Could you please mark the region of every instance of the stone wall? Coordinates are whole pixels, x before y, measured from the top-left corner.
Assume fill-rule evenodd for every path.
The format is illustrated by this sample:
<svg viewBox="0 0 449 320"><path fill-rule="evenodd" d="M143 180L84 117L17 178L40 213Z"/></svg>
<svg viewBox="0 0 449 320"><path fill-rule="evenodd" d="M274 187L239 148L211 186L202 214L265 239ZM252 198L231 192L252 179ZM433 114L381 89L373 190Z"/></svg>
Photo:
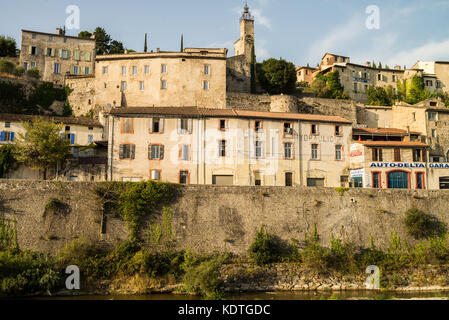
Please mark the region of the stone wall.
<svg viewBox="0 0 449 320"><path fill-rule="evenodd" d="M337 237L360 246L368 247L370 236L374 238L376 247L387 248L390 242L391 233L395 231L412 246L417 242L408 236L403 221L406 210L416 207L449 223L449 216L446 210L449 199L449 191L352 189L341 195L331 188L281 187L240 187L186 186L171 207L173 215L172 228L173 239L162 239L157 245L147 241L147 245L162 249L167 242L174 243L176 248L190 248L198 252L228 251L238 254L245 254L259 228L263 226L270 232L287 241L292 239L303 240L306 233L312 233L315 223L323 245L329 246L331 232ZM4 212L8 219L16 218L19 247L47 252L54 252L79 236L112 245L127 238L128 232L123 221L109 214L103 215L102 207L94 193L95 183L79 182L61 182L12 180L0 180L0 212ZM65 203L65 210L57 214L44 214L46 203L55 196ZM148 225L142 231L143 238L148 240Z"/></svg>
<svg viewBox="0 0 449 320"><path fill-rule="evenodd" d="M251 86L251 72L249 63L244 55L240 55L228 58L226 62L226 92L232 92L249 93Z"/></svg>
<svg viewBox="0 0 449 320"><path fill-rule="evenodd" d="M257 111L266 111L266 112L270 111L271 99L270 95L258 95L246 93L227 92L227 109L235 109Z"/></svg>

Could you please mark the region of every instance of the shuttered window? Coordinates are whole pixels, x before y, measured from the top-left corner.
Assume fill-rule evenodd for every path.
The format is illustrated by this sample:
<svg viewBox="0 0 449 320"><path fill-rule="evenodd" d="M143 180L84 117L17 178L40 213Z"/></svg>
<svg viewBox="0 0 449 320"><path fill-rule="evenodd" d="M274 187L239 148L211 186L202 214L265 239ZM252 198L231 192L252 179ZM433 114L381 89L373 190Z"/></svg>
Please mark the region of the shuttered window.
<svg viewBox="0 0 449 320"><path fill-rule="evenodd" d="M119 154L119 158L122 159L135 159L135 145L133 144L121 144L120 147Z"/></svg>
<svg viewBox="0 0 449 320"><path fill-rule="evenodd" d="M400 162L401 160L401 155L400 148L394 148L394 161L396 162Z"/></svg>
<svg viewBox="0 0 449 320"><path fill-rule="evenodd" d="M192 133L193 120L191 119L178 119L178 133L184 134L187 133Z"/></svg>
<svg viewBox="0 0 449 320"><path fill-rule="evenodd" d="M153 160L163 160L164 158L164 146L162 145L149 145L148 148L148 159Z"/></svg>

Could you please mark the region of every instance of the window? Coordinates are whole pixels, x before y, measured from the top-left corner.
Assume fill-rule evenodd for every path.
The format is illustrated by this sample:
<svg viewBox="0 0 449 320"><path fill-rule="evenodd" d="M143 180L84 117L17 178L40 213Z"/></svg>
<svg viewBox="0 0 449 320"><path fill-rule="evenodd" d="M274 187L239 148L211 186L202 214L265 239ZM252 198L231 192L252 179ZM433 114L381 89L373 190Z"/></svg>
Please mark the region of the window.
<svg viewBox="0 0 449 320"><path fill-rule="evenodd" d="M135 159L135 145L133 144L122 144L120 145L119 158L122 159Z"/></svg>
<svg viewBox="0 0 449 320"><path fill-rule="evenodd" d="M219 140L219 157L225 157L226 155L226 140Z"/></svg>
<svg viewBox="0 0 449 320"><path fill-rule="evenodd" d="M144 68L144 72L145 74L149 74L150 70L148 65L145 65Z"/></svg>
<svg viewBox="0 0 449 320"><path fill-rule="evenodd" d="M349 179L349 177L347 176L340 176L340 183L341 187L347 187Z"/></svg>
<svg viewBox="0 0 449 320"><path fill-rule="evenodd" d="M162 145L149 145L148 152L148 158L151 160L163 160L164 156L164 146Z"/></svg>
<svg viewBox="0 0 449 320"><path fill-rule="evenodd" d="M5 122L5 128L10 128L10 122Z"/></svg>
<svg viewBox="0 0 449 320"><path fill-rule="evenodd" d="M93 127L88 127L88 130L92 131L93 129Z"/></svg>
<svg viewBox="0 0 449 320"><path fill-rule="evenodd" d="M35 68L36 66L36 62L31 62L30 64L31 68Z"/></svg>
<svg viewBox="0 0 449 320"><path fill-rule="evenodd" d="M426 150L424 149L413 149L413 161L416 162L425 162L426 160Z"/></svg>
<svg viewBox="0 0 449 320"><path fill-rule="evenodd" d="M437 113L435 112L428 112L428 120L431 121L436 121L437 119Z"/></svg>
<svg viewBox="0 0 449 320"><path fill-rule="evenodd" d="M354 83L353 85L354 89L353 87L354 92L357 92L357 83Z"/></svg>
<svg viewBox="0 0 449 320"><path fill-rule="evenodd" d="M312 144L311 147L311 159L314 160L318 160L318 144Z"/></svg>
<svg viewBox="0 0 449 320"><path fill-rule="evenodd" d="M209 90L209 81L205 80L203 82L203 89L205 90Z"/></svg>
<svg viewBox="0 0 449 320"><path fill-rule="evenodd" d="M431 129L431 134L432 138L435 138L436 136L436 129Z"/></svg>
<svg viewBox="0 0 449 320"><path fill-rule="evenodd" d="M106 66L107 67L103 67L103 74L108 74L108 67Z"/></svg>
<svg viewBox="0 0 449 320"><path fill-rule="evenodd" d="M84 74L88 75L89 73L90 75L90 68L89 67L85 67L84 70Z"/></svg>
<svg viewBox="0 0 449 320"><path fill-rule="evenodd" d="M184 161L188 161L189 159L189 145L182 145L180 149L180 159Z"/></svg>
<svg viewBox="0 0 449 320"><path fill-rule="evenodd" d="M375 188L380 188L380 172L372 172L372 187Z"/></svg>
<svg viewBox="0 0 449 320"><path fill-rule="evenodd" d="M184 134L187 133L191 133L192 131L192 126L193 122L192 119L178 119L178 133Z"/></svg>
<svg viewBox="0 0 449 320"><path fill-rule="evenodd" d="M29 49L29 54L32 55L37 55L38 53L38 48L34 46L30 46Z"/></svg>
<svg viewBox="0 0 449 320"><path fill-rule="evenodd" d="M404 171L392 171L387 174L388 181L388 188L399 189L408 189L409 187L409 173Z"/></svg>
<svg viewBox="0 0 449 320"><path fill-rule="evenodd" d="M123 118L123 122L122 133L133 133L133 119L131 118Z"/></svg>
<svg viewBox="0 0 449 320"><path fill-rule="evenodd" d="M255 121L255 131L258 132L262 130L262 122L260 121Z"/></svg>
<svg viewBox="0 0 449 320"><path fill-rule="evenodd" d="M162 64L161 67L161 73L167 73L167 65L166 64Z"/></svg>
<svg viewBox="0 0 449 320"><path fill-rule="evenodd" d="M144 81L140 81L139 83L139 87L141 91L144 91Z"/></svg>
<svg viewBox="0 0 449 320"><path fill-rule="evenodd" d="M151 170L151 179L154 180L160 180L161 178L161 171L159 170Z"/></svg>
<svg viewBox="0 0 449 320"><path fill-rule="evenodd" d="M421 172L417 172L416 175L416 189L425 189L424 184L424 174Z"/></svg>
<svg viewBox="0 0 449 320"><path fill-rule="evenodd" d="M286 172L285 175L285 186L293 186L293 173L291 172Z"/></svg>
<svg viewBox="0 0 449 320"><path fill-rule="evenodd" d="M256 141L255 144L255 157L257 158L261 158L262 156L262 142L260 141Z"/></svg>
<svg viewBox="0 0 449 320"><path fill-rule="evenodd" d="M335 126L335 135L337 136L341 136L342 134L341 126Z"/></svg>
<svg viewBox="0 0 449 320"><path fill-rule="evenodd" d="M392 82L396 82L396 76L394 75L392 75Z"/></svg>
<svg viewBox="0 0 449 320"><path fill-rule="evenodd" d="M340 145L336 145L335 148L335 160L342 160L342 146Z"/></svg>
<svg viewBox="0 0 449 320"><path fill-rule="evenodd" d="M377 80L380 81L381 81L382 77L381 74L378 74L377 76Z"/></svg>
<svg viewBox="0 0 449 320"><path fill-rule="evenodd" d="M74 51L74 59L78 61L80 60L80 51Z"/></svg>
<svg viewBox="0 0 449 320"><path fill-rule="evenodd" d="M401 153L400 148L394 148L394 161L396 162L400 162L401 160Z"/></svg>
<svg viewBox="0 0 449 320"><path fill-rule="evenodd" d="M121 73L122 75L126 75L126 66L122 66L121 69Z"/></svg>
<svg viewBox="0 0 449 320"><path fill-rule="evenodd" d="M167 89L167 81L165 80L161 80L161 89Z"/></svg>
<svg viewBox="0 0 449 320"><path fill-rule="evenodd" d="M55 63L54 66L54 72L55 74L59 74L60 72L60 63Z"/></svg>
<svg viewBox="0 0 449 320"><path fill-rule="evenodd" d="M255 171L254 174L254 183L256 186L260 186L262 185L262 181L261 174L259 171Z"/></svg>
<svg viewBox="0 0 449 320"><path fill-rule="evenodd" d="M204 65L204 73L205 75L209 75L210 71L210 66L208 65Z"/></svg>
<svg viewBox="0 0 449 320"><path fill-rule="evenodd" d="M219 123L219 128L221 131L225 131L226 129L226 121L227 120L221 119Z"/></svg>
<svg viewBox="0 0 449 320"><path fill-rule="evenodd" d="M48 48L47 47L46 54L48 56L52 56L52 50L54 49Z"/></svg>
<svg viewBox="0 0 449 320"><path fill-rule="evenodd" d="M363 188L363 178L361 177L352 177L351 180L351 187L356 188Z"/></svg>
<svg viewBox="0 0 449 320"><path fill-rule="evenodd" d="M73 66L72 73L76 75L80 74L79 73L79 67L77 66Z"/></svg>
<svg viewBox="0 0 449 320"><path fill-rule="evenodd" d="M319 125L313 124L311 126L311 134L314 135L318 135L318 126Z"/></svg>
<svg viewBox="0 0 449 320"><path fill-rule="evenodd" d="M88 136L88 142L89 144L93 143L93 136L94 135L90 134Z"/></svg>
<svg viewBox="0 0 449 320"><path fill-rule="evenodd" d="M28 70L28 63L26 62L24 62L24 69L25 71Z"/></svg>
<svg viewBox="0 0 449 320"><path fill-rule="evenodd" d="M85 52L85 57L84 55L85 59L83 60L87 61L91 61L91 53L89 52Z"/></svg>
<svg viewBox="0 0 449 320"><path fill-rule="evenodd" d="M0 141L5 142L13 142L14 140L14 132L5 131L1 131L3 132L0 132Z"/></svg>
<svg viewBox="0 0 449 320"><path fill-rule="evenodd" d="M121 84L121 89L122 91L126 91L127 89L127 82L126 81L122 81Z"/></svg>
<svg viewBox="0 0 449 320"><path fill-rule="evenodd" d="M135 75L137 74L137 66L133 66L132 69L132 74Z"/></svg>
<svg viewBox="0 0 449 320"><path fill-rule="evenodd" d="M310 187L324 187L324 178L307 178L307 186Z"/></svg>
<svg viewBox="0 0 449 320"><path fill-rule="evenodd" d="M290 123L284 123L284 135L292 135L293 133L292 124Z"/></svg>
<svg viewBox="0 0 449 320"><path fill-rule="evenodd" d="M36 39L36 34L32 34L32 39Z"/></svg>
<svg viewBox="0 0 449 320"><path fill-rule="evenodd" d="M425 85L428 86L433 86L433 81L431 80L426 80Z"/></svg>
<svg viewBox="0 0 449 320"><path fill-rule="evenodd" d="M68 50L66 50L62 49L61 52L61 58L66 59L70 58L69 57L69 54Z"/></svg>
<svg viewBox="0 0 449 320"><path fill-rule="evenodd" d="M373 148L372 151L372 161L376 161L380 162L383 161L382 156L382 149L378 148Z"/></svg>
<svg viewBox="0 0 449 320"><path fill-rule="evenodd" d="M284 143L284 158L287 159L292 159L293 156L292 151L292 143L288 142L286 143Z"/></svg>
<svg viewBox="0 0 449 320"><path fill-rule="evenodd" d="M150 133L162 133L163 131L163 119L157 117L153 117L155 118L150 119Z"/></svg>
<svg viewBox="0 0 449 320"><path fill-rule="evenodd" d="M189 172L187 171L180 171L179 176L179 183L182 184L188 184L189 182Z"/></svg>

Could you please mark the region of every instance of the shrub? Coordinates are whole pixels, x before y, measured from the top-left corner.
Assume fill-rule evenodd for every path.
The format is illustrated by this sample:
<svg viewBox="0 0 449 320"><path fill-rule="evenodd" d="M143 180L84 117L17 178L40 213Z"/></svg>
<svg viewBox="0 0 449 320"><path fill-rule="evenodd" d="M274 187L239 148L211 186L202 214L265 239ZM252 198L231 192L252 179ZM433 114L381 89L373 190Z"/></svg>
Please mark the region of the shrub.
<svg viewBox="0 0 449 320"><path fill-rule="evenodd" d="M204 261L197 266L188 268L188 269L183 278L184 288L189 292L200 294L204 297L211 299L222 299L221 286L223 282L220 272L220 268L224 261L226 260L227 256L217 256L205 261Z"/></svg>
<svg viewBox="0 0 449 320"><path fill-rule="evenodd" d="M20 66L17 66L14 71L13 74L18 77L20 77L24 75L25 71L24 67Z"/></svg>
<svg viewBox="0 0 449 320"><path fill-rule="evenodd" d="M41 76L39 70L36 68L31 68L26 71L26 76L27 76L34 79L40 79Z"/></svg>
<svg viewBox="0 0 449 320"><path fill-rule="evenodd" d="M254 240L249 249L249 257L254 260L255 263L260 266L266 264L274 262L279 258L280 254L280 248L279 243L275 237L267 232L260 228L256 235Z"/></svg>
<svg viewBox="0 0 449 320"><path fill-rule="evenodd" d="M436 218L431 216L416 208L411 208L406 213L406 217L404 222L407 228L407 232L411 235L416 239L438 236L440 236L446 232L446 228L445 224L441 222Z"/></svg>
<svg viewBox="0 0 449 320"><path fill-rule="evenodd" d="M4 73L13 74L15 69L15 64L12 62L8 60L2 59L0 59L0 73Z"/></svg>

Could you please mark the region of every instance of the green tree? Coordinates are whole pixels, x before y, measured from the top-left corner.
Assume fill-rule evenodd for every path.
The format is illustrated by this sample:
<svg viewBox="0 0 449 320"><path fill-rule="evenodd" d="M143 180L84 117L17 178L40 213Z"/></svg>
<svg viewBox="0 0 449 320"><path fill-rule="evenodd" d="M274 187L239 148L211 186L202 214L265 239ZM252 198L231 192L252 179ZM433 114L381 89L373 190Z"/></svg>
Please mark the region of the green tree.
<svg viewBox="0 0 449 320"><path fill-rule="evenodd" d="M59 124L49 121L45 121L39 117L30 122L24 122L22 123L26 133L24 134L18 133L19 137L17 140L15 156L18 161L34 169L43 170L44 176L45 180L47 169L66 160L69 155L70 149L70 142L59 134L63 131L63 123Z"/></svg>
<svg viewBox="0 0 449 320"><path fill-rule="evenodd" d="M8 60L4 59L0 59L0 73L6 73L13 74L15 70L15 64L12 62Z"/></svg>
<svg viewBox="0 0 449 320"><path fill-rule="evenodd" d="M383 63L379 62L378 67L380 69L382 69L382 64Z"/></svg>
<svg viewBox="0 0 449 320"><path fill-rule="evenodd" d="M41 76L39 70L36 68L31 68L26 71L26 76L30 78L36 79L40 79Z"/></svg>
<svg viewBox="0 0 449 320"><path fill-rule="evenodd" d="M377 68L375 61L373 59L372 66L373 68Z"/></svg>
<svg viewBox="0 0 449 320"><path fill-rule="evenodd" d="M111 38L102 27L97 27L94 32L96 44L96 48L97 54L102 55L100 54L105 54L109 53L110 47Z"/></svg>
<svg viewBox="0 0 449 320"><path fill-rule="evenodd" d="M370 86L366 92L368 100L368 104L370 105L385 106L390 106L392 105L392 101L387 92L383 87Z"/></svg>
<svg viewBox="0 0 449 320"><path fill-rule="evenodd" d="M125 50L122 42L114 40L113 40L110 45L109 52L107 53L112 54L120 54L124 53Z"/></svg>
<svg viewBox="0 0 449 320"><path fill-rule="evenodd" d="M81 31L78 35L79 38L84 38L89 39L92 35L92 33L88 31Z"/></svg>
<svg viewBox="0 0 449 320"><path fill-rule="evenodd" d="M296 77L296 73L294 64L286 61L282 59L276 59L272 58L262 62L260 69L260 72L257 73L258 80L263 89L270 94L289 94L295 92Z"/></svg>
<svg viewBox="0 0 449 320"><path fill-rule="evenodd" d="M410 104L415 104L419 102L427 99L431 97L431 93L427 90L425 88L423 77L416 75L414 75L411 79L408 86L407 91L406 102Z"/></svg>
<svg viewBox="0 0 449 320"><path fill-rule="evenodd" d="M5 178L7 173L11 170L15 170L17 162L14 156L14 148L15 146L11 144L6 144L8 145L4 145L0 146L0 178Z"/></svg>
<svg viewBox="0 0 449 320"><path fill-rule="evenodd" d="M147 33L145 33L144 49L144 52L147 52Z"/></svg>
<svg viewBox="0 0 449 320"><path fill-rule="evenodd" d="M180 52L183 52L184 47L183 42L183 34L181 34L181 41Z"/></svg>
<svg viewBox="0 0 449 320"><path fill-rule="evenodd" d="M257 61L256 60L255 49L254 44L251 49L251 60L250 64L251 70L251 93L256 93L256 65Z"/></svg>
<svg viewBox="0 0 449 320"><path fill-rule="evenodd" d="M314 80L312 83L311 87L311 91L315 93L317 97L324 98L330 98L331 94L330 89L329 89L323 76L318 75Z"/></svg>
<svg viewBox="0 0 449 320"><path fill-rule="evenodd" d="M14 38L10 37L0 36L0 57L16 57L16 42Z"/></svg>
<svg viewBox="0 0 449 320"><path fill-rule="evenodd" d="M348 95L344 93L344 88L341 84L339 77L339 71L331 72L324 76L320 74L316 76L313 82L311 87L312 91L317 95L317 97L323 98L342 99L348 99Z"/></svg>
<svg viewBox="0 0 449 320"><path fill-rule="evenodd" d="M397 83L397 99L401 101L405 101L406 100L407 90L407 81L405 80L398 80Z"/></svg>

